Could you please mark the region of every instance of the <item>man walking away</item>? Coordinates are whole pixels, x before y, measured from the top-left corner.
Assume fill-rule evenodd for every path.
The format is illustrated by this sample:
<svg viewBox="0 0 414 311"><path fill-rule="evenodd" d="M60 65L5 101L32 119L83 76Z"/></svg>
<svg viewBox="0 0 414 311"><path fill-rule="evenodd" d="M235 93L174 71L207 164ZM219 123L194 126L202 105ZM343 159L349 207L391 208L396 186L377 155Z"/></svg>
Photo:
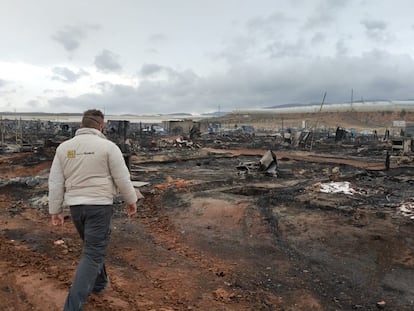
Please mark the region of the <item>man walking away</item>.
<svg viewBox="0 0 414 311"><path fill-rule="evenodd" d="M124 161L122 153L116 144L106 139L102 131L104 127L104 116L101 111L93 109L84 112L80 128L76 132L74 137L64 142L58 146L51 168L49 178L49 211L53 225L64 225L63 205L69 206L72 220L83 242L82 253L71 288L64 305L64 311L81 311L91 292L101 293L109 281L104 264L110 235L110 229L113 210L113 197L119 191L126 204L126 211L129 217L137 212L137 194L130 179L129 171Z"/></svg>

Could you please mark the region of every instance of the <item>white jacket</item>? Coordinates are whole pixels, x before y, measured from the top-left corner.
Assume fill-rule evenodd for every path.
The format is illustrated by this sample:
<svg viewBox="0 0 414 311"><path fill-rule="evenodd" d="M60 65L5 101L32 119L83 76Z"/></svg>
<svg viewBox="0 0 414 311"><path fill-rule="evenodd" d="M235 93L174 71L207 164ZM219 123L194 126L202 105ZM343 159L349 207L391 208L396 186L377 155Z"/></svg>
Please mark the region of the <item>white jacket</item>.
<svg viewBox="0 0 414 311"><path fill-rule="evenodd" d="M49 178L49 213L54 214L61 213L64 205L78 205L82 204L95 205L106 205L113 204L113 196L119 191L123 199L128 205L137 202L137 195L130 179L129 171L126 165L121 151L117 145L105 137L99 130L91 128L82 128L77 130L73 138L64 142L58 146L51 168Z"/></svg>

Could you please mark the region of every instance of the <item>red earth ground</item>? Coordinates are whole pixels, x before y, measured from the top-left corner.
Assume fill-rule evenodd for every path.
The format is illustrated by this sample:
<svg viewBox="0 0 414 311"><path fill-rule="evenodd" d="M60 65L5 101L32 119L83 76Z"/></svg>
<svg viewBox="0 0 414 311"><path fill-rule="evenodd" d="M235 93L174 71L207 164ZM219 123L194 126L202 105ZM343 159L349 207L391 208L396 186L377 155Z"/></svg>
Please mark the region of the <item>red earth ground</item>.
<svg viewBox="0 0 414 311"><path fill-rule="evenodd" d="M141 189L145 197L140 201L138 214L129 219L118 205L114 214L112 235L106 264L112 282L102 295L91 295L83 310L303 310L375 310L380 307L389 310L413 310L414 233L412 221L399 217L393 207L387 208L381 191L386 191L382 182L385 176L378 173L360 174L364 169L383 170L382 162L359 161L318 156L314 154L285 151L278 153L279 165L287 170L281 178L239 176L234 168L241 160L258 160L264 151L238 151L205 149L190 159L142 161L138 158L133 159L132 176L144 181L151 178L151 183ZM79 259L82 246L68 215L63 227L52 227L46 206L35 208L29 204L32 198L47 195L47 185L43 183L32 187L12 183L0 187L0 309L5 311L48 310L61 310ZM3 180L36 175L47 179L50 157L28 165L24 159L31 158L28 154L13 154L0 157L0 176ZM338 177L351 176L361 189L372 196L349 197L341 194L320 194L309 190L319 181L328 181L334 166L344 173Z"/></svg>

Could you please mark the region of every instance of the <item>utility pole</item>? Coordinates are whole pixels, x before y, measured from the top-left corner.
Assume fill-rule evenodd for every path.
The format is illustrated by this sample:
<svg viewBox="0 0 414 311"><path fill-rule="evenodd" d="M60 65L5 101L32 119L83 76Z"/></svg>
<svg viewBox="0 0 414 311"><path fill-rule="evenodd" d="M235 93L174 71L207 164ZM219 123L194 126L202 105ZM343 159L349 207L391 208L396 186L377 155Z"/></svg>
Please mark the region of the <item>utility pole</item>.
<svg viewBox="0 0 414 311"><path fill-rule="evenodd" d="M0 116L1 124L1 149L3 152L4 144L4 132L5 128L2 116Z"/></svg>
<svg viewBox="0 0 414 311"><path fill-rule="evenodd" d="M351 111L353 111L353 89L351 89L351 104L350 102Z"/></svg>
<svg viewBox="0 0 414 311"><path fill-rule="evenodd" d="M16 121L15 126L15 140L17 146L18 143L18 131L19 125L17 117L15 120Z"/></svg>
<svg viewBox="0 0 414 311"><path fill-rule="evenodd" d="M22 148L23 146L23 125L21 115L19 121L20 127L20 131L19 135L20 133L20 140Z"/></svg>
<svg viewBox="0 0 414 311"><path fill-rule="evenodd" d="M325 92L323 98L321 105L320 106L320 110L319 108L317 119L314 130L312 134L311 144L310 147L310 151L312 151L313 144L315 133L315 131L318 125L321 111L322 111L323 106L327 93L328 92Z"/></svg>

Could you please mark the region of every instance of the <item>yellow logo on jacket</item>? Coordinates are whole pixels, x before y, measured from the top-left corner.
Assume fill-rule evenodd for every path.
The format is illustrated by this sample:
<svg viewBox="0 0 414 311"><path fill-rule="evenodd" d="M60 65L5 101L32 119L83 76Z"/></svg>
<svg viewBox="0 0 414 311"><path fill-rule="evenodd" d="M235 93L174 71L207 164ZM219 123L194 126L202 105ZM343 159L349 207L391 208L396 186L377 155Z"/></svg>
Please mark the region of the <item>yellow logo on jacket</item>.
<svg viewBox="0 0 414 311"><path fill-rule="evenodd" d="M76 154L76 150L69 150L67 153L67 157L70 158L75 158Z"/></svg>

